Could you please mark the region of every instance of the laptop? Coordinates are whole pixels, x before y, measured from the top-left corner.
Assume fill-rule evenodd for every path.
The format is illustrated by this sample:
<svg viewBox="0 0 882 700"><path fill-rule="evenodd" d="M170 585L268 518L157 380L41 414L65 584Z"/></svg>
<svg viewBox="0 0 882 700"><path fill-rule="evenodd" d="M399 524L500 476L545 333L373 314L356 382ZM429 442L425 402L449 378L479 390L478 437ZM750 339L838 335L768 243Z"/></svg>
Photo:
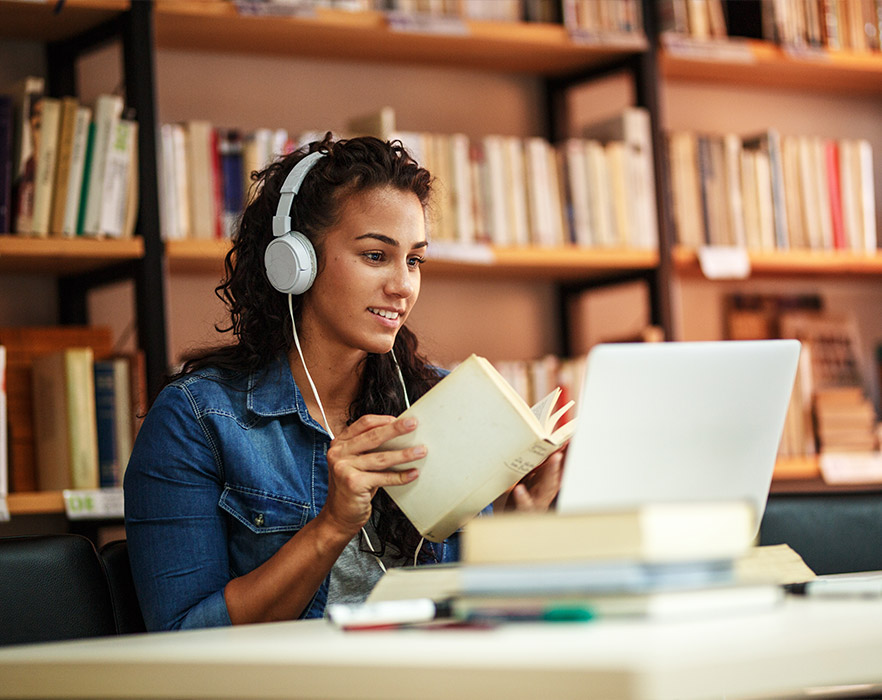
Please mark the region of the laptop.
<svg viewBox="0 0 882 700"><path fill-rule="evenodd" d="M594 347L589 353L577 416L577 427L567 451L557 510L562 513L633 507L656 502L703 502L745 500L754 505L758 528L766 502L799 359L800 343L795 340L740 341L603 344Z"/></svg>

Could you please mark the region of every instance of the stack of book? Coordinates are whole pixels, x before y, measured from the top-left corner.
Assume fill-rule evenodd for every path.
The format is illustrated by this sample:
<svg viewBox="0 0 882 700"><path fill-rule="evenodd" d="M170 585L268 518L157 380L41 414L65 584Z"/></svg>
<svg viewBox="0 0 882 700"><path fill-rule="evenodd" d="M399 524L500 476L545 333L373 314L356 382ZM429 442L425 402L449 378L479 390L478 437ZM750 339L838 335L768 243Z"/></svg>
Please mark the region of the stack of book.
<svg viewBox="0 0 882 700"><path fill-rule="evenodd" d="M100 95L92 106L81 105L75 97L54 98L45 95L44 78L28 77L18 84L12 97L0 98L0 172L11 174L10 182L0 177L0 232L42 237L104 236L120 238L133 236L137 209L137 123L123 115L123 98L117 95Z"/></svg>
<svg viewBox="0 0 882 700"><path fill-rule="evenodd" d="M822 453L839 452L872 452L878 449L876 433L877 418L873 404L865 395L861 386L822 389L816 392L814 398L814 412L819 449Z"/></svg>
<svg viewBox="0 0 882 700"><path fill-rule="evenodd" d="M631 510L566 515L517 513L475 518L462 531L462 561L461 565L392 569L378 582L367 603L425 598L444 603L444 607L455 619L470 622L504 622L526 620L577 620L639 616L677 618L753 612L770 608L781 600L780 580L768 571L745 580L739 574L739 564L750 551L755 526L752 508L742 503L654 504ZM796 576L805 580L814 576L803 564Z"/></svg>

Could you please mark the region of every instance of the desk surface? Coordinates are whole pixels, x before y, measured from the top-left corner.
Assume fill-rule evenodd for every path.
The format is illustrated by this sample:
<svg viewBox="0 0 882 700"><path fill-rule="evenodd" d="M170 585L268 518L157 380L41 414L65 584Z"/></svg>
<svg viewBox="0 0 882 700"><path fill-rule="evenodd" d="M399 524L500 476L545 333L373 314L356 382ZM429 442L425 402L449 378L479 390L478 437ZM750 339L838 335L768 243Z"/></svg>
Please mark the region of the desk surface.
<svg viewBox="0 0 882 700"><path fill-rule="evenodd" d="M773 611L730 617L664 623L635 620L508 626L490 630L423 629L342 633L323 621L281 623L25 646L0 649L0 698L417 698L569 698L681 698L786 696L806 687L882 682L882 601L792 599Z"/></svg>

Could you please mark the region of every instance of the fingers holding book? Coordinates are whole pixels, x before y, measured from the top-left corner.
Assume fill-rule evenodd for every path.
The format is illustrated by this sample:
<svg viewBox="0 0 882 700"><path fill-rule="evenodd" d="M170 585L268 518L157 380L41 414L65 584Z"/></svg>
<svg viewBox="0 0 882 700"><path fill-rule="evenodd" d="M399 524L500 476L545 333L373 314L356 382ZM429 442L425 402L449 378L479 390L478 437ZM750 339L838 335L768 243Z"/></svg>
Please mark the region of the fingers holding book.
<svg viewBox="0 0 882 700"><path fill-rule="evenodd" d="M417 478L419 470L402 466L422 458L426 453L425 446L420 445L398 450L377 450L383 443L394 437L413 431L417 425L414 419L398 420L391 416L366 415L350 425L333 440L327 454L329 474L329 489L327 505L337 521L347 523L356 531L367 521L371 511L371 500L379 487L407 484Z"/></svg>
<svg viewBox="0 0 882 700"><path fill-rule="evenodd" d="M551 455L528 474L511 489L500 496L494 503L494 510L498 511L511 510L540 512L548 511L559 492L563 469L563 450L559 450Z"/></svg>

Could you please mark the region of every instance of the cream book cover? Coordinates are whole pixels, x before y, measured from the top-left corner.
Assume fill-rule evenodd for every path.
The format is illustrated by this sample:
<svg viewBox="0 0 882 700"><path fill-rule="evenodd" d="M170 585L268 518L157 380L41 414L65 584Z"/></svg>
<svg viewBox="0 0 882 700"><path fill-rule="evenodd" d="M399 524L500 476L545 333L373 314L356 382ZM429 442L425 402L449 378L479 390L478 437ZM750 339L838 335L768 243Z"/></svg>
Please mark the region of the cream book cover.
<svg viewBox="0 0 882 700"><path fill-rule="evenodd" d="M403 413L402 417L415 416L418 420L417 430L384 443L383 449L402 449L415 445L427 445L428 453L422 460L402 465L401 469L417 467L421 473L415 481L405 485L386 488L389 494L421 534L430 541L441 542L541 463L571 437L575 426L572 420L555 431L554 427L572 404L555 409L561 391L558 387L531 409L486 359L472 355Z"/></svg>

